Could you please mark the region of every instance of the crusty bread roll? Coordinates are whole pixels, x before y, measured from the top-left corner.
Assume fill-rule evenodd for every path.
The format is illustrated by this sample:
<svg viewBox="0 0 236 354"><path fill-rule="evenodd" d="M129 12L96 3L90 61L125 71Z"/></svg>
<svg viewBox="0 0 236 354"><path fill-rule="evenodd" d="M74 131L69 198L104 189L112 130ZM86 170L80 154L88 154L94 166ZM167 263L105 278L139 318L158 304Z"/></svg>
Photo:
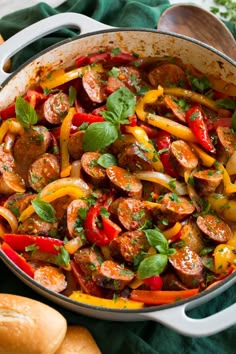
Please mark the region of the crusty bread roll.
<svg viewBox="0 0 236 354"><path fill-rule="evenodd" d="M68 326L67 330L66 335L60 347L56 352L55 354L101 354L101 352L96 343L90 332L84 327L78 326Z"/></svg>
<svg viewBox="0 0 236 354"><path fill-rule="evenodd" d="M66 333L67 327L67 323L64 317L59 312L43 303L21 296L6 294L0 294L0 354L53 354L60 346Z"/></svg>

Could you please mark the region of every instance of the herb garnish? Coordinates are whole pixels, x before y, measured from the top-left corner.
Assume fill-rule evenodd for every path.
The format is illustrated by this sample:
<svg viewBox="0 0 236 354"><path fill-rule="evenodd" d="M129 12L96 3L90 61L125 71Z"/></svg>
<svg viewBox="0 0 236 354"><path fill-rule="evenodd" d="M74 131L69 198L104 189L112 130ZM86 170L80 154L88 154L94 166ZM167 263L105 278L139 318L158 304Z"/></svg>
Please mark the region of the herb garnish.
<svg viewBox="0 0 236 354"><path fill-rule="evenodd" d="M16 117L19 123L25 128L30 128L32 124L33 125L36 124L38 119L37 114L32 105L24 99L21 97L19 95L16 99L15 109L16 113Z"/></svg>
<svg viewBox="0 0 236 354"><path fill-rule="evenodd" d="M55 211L53 207L52 207L50 203L37 199L33 200L32 199L31 203L36 213L40 218L49 223L55 221Z"/></svg>

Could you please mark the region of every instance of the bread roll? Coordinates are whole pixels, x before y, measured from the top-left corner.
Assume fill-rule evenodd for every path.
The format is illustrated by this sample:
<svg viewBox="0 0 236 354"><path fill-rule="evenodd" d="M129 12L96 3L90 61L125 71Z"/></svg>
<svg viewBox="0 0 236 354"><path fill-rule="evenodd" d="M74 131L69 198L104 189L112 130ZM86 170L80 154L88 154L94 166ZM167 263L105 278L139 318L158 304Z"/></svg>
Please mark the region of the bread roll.
<svg viewBox="0 0 236 354"><path fill-rule="evenodd" d="M67 330L66 335L60 347L56 352L55 354L101 354L101 352L93 338L91 334L86 328L79 326L68 326Z"/></svg>
<svg viewBox="0 0 236 354"><path fill-rule="evenodd" d="M43 303L21 296L6 294L0 294L0 354L53 354L60 346L64 338L66 332L67 326L66 320L59 312Z"/></svg>

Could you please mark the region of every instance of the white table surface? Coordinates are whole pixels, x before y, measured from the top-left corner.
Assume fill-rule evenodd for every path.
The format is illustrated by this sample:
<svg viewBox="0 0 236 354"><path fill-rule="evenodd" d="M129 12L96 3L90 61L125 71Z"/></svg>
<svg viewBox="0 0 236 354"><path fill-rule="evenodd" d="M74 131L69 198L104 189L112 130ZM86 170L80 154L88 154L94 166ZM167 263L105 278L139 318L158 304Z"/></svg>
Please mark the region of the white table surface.
<svg viewBox="0 0 236 354"><path fill-rule="evenodd" d="M40 2L42 2L42 0L0 0L0 18L4 16L5 15L24 8L32 6ZM181 3L194 3L208 10L210 10L210 6L215 6L214 1L215 0L192 0L188 1L174 0L170 0L171 5L172 4ZM49 5L53 7L57 7L58 6L64 2L64 0L44 0L44 2L49 4ZM114 1L116 0L112 0L110 1Z"/></svg>

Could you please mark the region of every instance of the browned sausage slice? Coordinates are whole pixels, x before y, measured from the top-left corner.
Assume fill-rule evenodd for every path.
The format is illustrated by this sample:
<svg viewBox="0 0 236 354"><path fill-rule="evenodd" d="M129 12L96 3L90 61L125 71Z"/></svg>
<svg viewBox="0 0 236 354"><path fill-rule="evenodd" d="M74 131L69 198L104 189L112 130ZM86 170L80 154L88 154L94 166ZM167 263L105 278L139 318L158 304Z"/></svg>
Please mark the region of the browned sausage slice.
<svg viewBox="0 0 236 354"><path fill-rule="evenodd" d="M206 215L198 216L197 220L197 224L201 231L213 241L220 244L221 243L226 243L232 236L232 232L228 224L227 224L222 220L216 216L214 215L208 214Z"/></svg>
<svg viewBox="0 0 236 354"><path fill-rule="evenodd" d="M187 288L178 278L174 272L168 271L168 272L164 274L163 273L161 277L163 282L162 290L186 290Z"/></svg>
<svg viewBox="0 0 236 354"><path fill-rule="evenodd" d="M96 284L102 287L114 290L121 290L134 278L135 274L129 269L111 260L107 260L102 263L102 264L97 272L92 275L92 277Z"/></svg>
<svg viewBox="0 0 236 354"><path fill-rule="evenodd" d="M170 109L176 118L180 121L184 123L186 122L185 115L185 113L181 108L169 95L165 95L163 101L165 103L166 107Z"/></svg>
<svg viewBox="0 0 236 354"><path fill-rule="evenodd" d="M28 180L30 185L34 190L38 192L42 190L46 185L60 177L60 166L58 160L54 155L47 153L41 156L36 160L33 163L29 169L28 174Z"/></svg>
<svg viewBox="0 0 236 354"><path fill-rule="evenodd" d="M216 130L218 138L219 144L218 143L219 151L218 149L219 156L219 160L222 162L227 162L228 159L233 153L236 149L236 135L233 133L231 128L219 126Z"/></svg>
<svg viewBox="0 0 236 354"><path fill-rule="evenodd" d="M148 221L150 218L150 213L145 206L142 201L136 199L130 198L119 198L117 206L116 214L119 221L124 228L128 230L134 230L142 228Z"/></svg>
<svg viewBox="0 0 236 354"><path fill-rule="evenodd" d="M104 83L104 78L102 74L91 70L86 70L82 78L82 82L84 89L86 92L91 101L97 103L101 103L105 101L107 96L106 91L106 86Z"/></svg>
<svg viewBox="0 0 236 354"><path fill-rule="evenodd" d="M142 252L148 251L148 250L150 246L148 242L144 232L136 230L137 231L131 231L125 232L121 234L112 240L109 245L111 256L118 260L122 262L127 262L125 263L133 264L136 256Z"/></svg>
<svg viewBox="0 0 236 354"><path fill-rule="evenodd" d="M69 137L68 145L68 149L71 156L74 160L82 159L81 158L84 152L83 149L82 143L85 132L85 131L82 131L82 130L75 133Z"/></svg>
<svg viewBox="0 0 236 354"><path fill-rule="evenodd" d="M84 219L80 216L83 216L84 212L87 208L87 203L86 201L81 199L76 199L78 200L73 200L69 205L67 209L67 226L70 238L80 237L82 245L86 243L86 239L84 235L83 234L82 230Z"/></svg>
<svg viewBox="0 0 236 354"><path fill-rule="evenodd" d="M192 251L189 247L184 247L177 250L173 255L169 256L169 261L173 267L176 273L180 279L187 288L196 288L202 286L204 281L203 270L203 265L201 259L196 252Z"/></svg>
<svg viewBox="0 0 236 354"><path fill-rule="evenodd" d="M223 175L217 171L213 170L202 170L204 171L200 171L193 173L195 187L200 196L206 196L210 194L215 192L216 189L220 184L223 179Z"/></svg>
<svg viewBox="0 0 236 354"><path fill-rule="evenodd" d="M79 265L81 269L86 275L90 275L90 277L93 273L98 271L103 261L101 253L92 248L90 248L86 247L79 250L74 254L74 258L75 262Z"/></svg>
<svg viewBox="0 0 236 354"><path fill-rule="evenodd" d="M98 165L97 161L101 155L100 153L94 152L87 152L82 155L81 160L82 170L84 173L87 180L95 185L99 185L103 184L106 180L106 169L99 165Z"/></svg>
<svg viewBox="0 0 236 354"><path fill-rule="evenodd" d="M161 201L161 211L169 221L170 222L174 222L182 220L190 215L194 212L195 208L191 202L186 198L184 197L178 196L174 193L167 193L165 195Z"/></svg>
<svg viewBox="0 0 236 354"><path fill-rule="evenodd" d="M173 142L172 141L170 148L170 158L173 165L177 169L180 174L182 174L184 170L191 170L197 167L198 163L198 159L194 152L192 150L190 146L183 140L177 140Z"/></svg>
<svg viewBox="0 0 236 354"><path fill-rule="evenodd" d="M60 93L52 94L43 104L43 113L45 120L51 124L57 125L61 123L68 112L70 105L68 95L62 92L58 92Z"/></svg>
<svg viewBox="0 0 236 354"><path fill-rule="evenodd" d="M189 247L192 250L198 254L199 254L204 247L205 247L205 243L203 241L201 237L201 233L199 229L195 223L191 221L190 221L184 225L181 230L181 240L184 240L184 245Z"/></svg>
<svg viewBox="0 0 236 354"><path fill-rule="evenodd" d="M167 63L158 66L151 70L148 75L148 78L151 84L156 87L160 85L164 87L179 86L181 85L181 88L187 81L186 76L183 70L178 66L174 64L171 64Z"/></svg>
<svg viewBox="0 0 236 354"><path fill-rule="evenodd" d="M20 216L20 215L23 211L25 209L30 205L31 205L31 200L35 198L36 195L31 193L14 193L16 194L12 194L6 201L5 200L4 207L7 208L13 212L16 216Z"/></svg>
<svg viewBox="0 0 236 354"><path fill-rule="evenodd" d="M142 195L142 183L128 171L120 167L116 166L111 166L106 168L106 173L112 185L116 189L132 198L137 199L141 199Z"/></svg>
<svg viewBox="0 0 236 354"><path fill-rule="evenodd" d="M22 177L18 175L18 174L14 172L4 171L1 176L0 179L0 193L4 195L10 195L16 192L22 193L25 192L25 183Z"/></svg>
<svg viewBox="0 0 236 354"><path fill-rule="evenodd" d="M58 293L63 291L66 288L67 284L65 276L63 272L58 268L51 266L46 265L48 266L42 266L36 269L34 275L34 280L40 284L48 289Z"/></svg>
<svg viewBox="0 0 236 354"><path fill-rule="evenodd" d="M4 146L2 145L0 145L0 173L3 173L5 171L9 171L9 172L13 171L15 167L15 163L13 155L9 152L5 152L4 150Z"/></svg>
<svg viewBox="0 0 236 354"><path fill-rule="evenodd" d="M143 150L136 144L129 144L131 145L126 145L122 150L118 157L118 165L123 168L127 168L132 172L142 170L153 170L152 164Z"/></svg>
<svg viewBox="0 0 236 354"><path fill-rule="evenodd" d="M48 236L52 235L57 234L57 232L58 222L54 222L50 223L43 220L37 215L34 214L33 216L26 219L23 223L19 225L18 229L18 233L23 234L37 235Z"/></svg>

